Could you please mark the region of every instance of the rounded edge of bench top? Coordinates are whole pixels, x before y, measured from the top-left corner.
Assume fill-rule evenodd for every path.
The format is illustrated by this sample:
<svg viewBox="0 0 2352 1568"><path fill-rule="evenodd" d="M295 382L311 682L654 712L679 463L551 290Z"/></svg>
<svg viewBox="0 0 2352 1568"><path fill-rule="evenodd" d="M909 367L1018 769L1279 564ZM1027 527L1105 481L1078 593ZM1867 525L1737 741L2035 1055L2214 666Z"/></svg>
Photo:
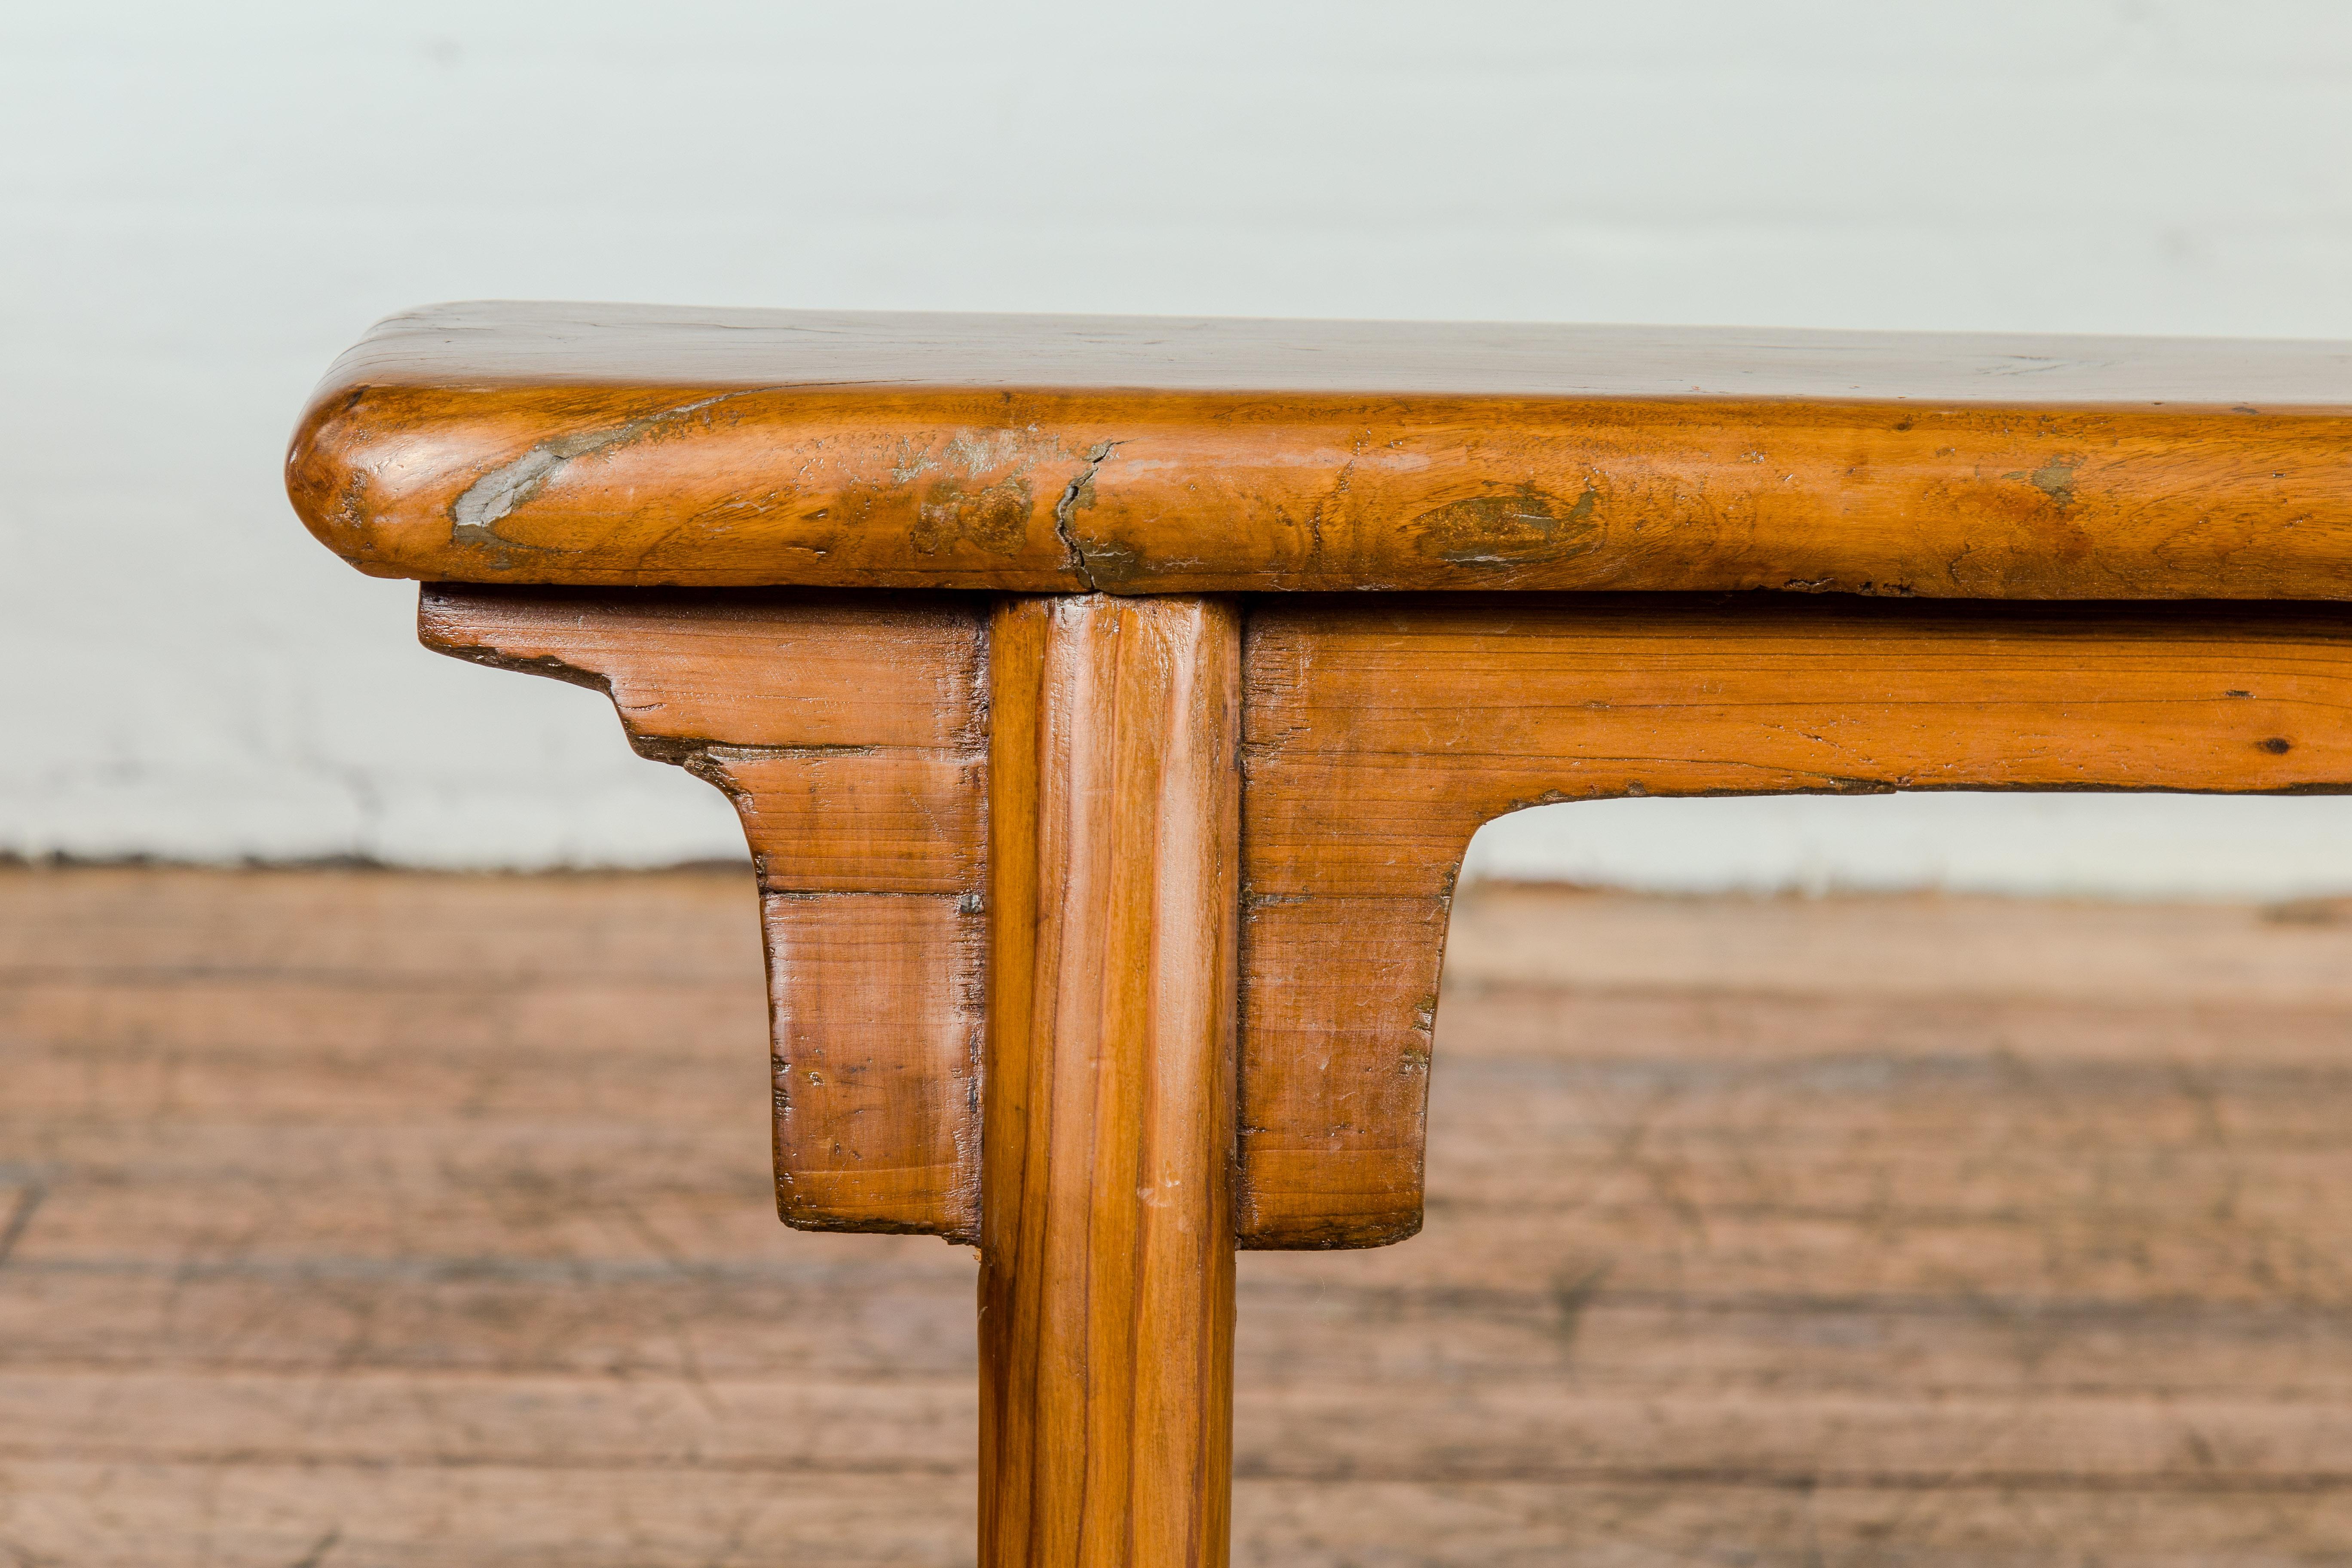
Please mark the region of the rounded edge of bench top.
<svg viewBox="0 0 2352 1568"><path fill-rule="evenodd" d="M436 306L383 321L335 364L304 412L288 457L288 493L310 531L364 573L487 584L849 586L1131 594L1353 590L1791 590L1943 597L2330 599L2352 595L2352 343L1823 332L1773 330L766 311L498 302Z"/></svg>

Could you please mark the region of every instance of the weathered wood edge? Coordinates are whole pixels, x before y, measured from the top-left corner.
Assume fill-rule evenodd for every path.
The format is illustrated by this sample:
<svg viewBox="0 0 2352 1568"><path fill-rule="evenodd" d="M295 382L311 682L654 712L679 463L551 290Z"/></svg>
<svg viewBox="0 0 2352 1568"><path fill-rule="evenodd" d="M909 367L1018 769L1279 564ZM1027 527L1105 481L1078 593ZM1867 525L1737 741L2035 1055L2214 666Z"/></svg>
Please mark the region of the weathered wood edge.
<svg viewBox="0 0 2352 1568"><path fill-rule="evenodd" d="M1935 598L2352 598L2352 414L2186 405L1926 405L1868 399L1410 397L1035 389L565 385L341 388L305 413L288 456L288 494L312 533L364 573L431 581L614 586L797 586L1132 595L1391 591L1792 591Z"/></svg>

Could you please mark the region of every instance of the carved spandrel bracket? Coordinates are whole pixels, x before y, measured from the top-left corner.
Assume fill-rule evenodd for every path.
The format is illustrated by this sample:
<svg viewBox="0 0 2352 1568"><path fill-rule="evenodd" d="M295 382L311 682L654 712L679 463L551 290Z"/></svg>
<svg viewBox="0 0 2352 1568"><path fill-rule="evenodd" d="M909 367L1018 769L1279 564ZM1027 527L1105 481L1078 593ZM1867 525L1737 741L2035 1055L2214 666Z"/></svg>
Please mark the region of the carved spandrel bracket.
<svg viewBox="0 0 2352 1568"><path fill-rule="evenodd" d="M1969 789L2338 790L2351 785L2352 623L2330 606L1913 605L1780 596L1263 598L1248 607L1244 658L1239 1116L1234 1209L1240 1246L1259 1248L1370 1247L1405 1238L1421 1225L1425 1114L1440 970L1453 881L1470 837L1483 821L1536 803L1610 797ZM773 1001L779 1208L803 1228L926 1232L970 1241L979 1231L981 1058L987 959L988 599L968 597L431 588L425 593L424 639L443 652L607 689L639 751L686 765L730 794L760 865Z"/></svg>
<svg viewBox="0 0 2352 1568"><path fill-rule="evenodd" d="M1239 1230L1244 1247L1360 1247L1402 1239L1420 1228L1424 1125L1436 1001L1452 887L1469 839L1483 822L1534 804L1619 797L1867 793L1920 789L2334 792L2352 786L2352 616L2331 605L1924 604L1778 595L1630 595L1272 596L1254 603L1245 647Z"/></svg>
<svg viewBox="0 0 2352 1568"><path fill-rule="evenodd" d="M724 791L740 813L759 875L771 989L776 1189L781 1217L803 1229L927 1233L974 1243L979 1234L979 1074L983 1005L986 787L985 602L970 599L763 593L678 595L426 586L419 616L425 646L469 660L572 680L608 691L636 751L686 767Z"/></svg>

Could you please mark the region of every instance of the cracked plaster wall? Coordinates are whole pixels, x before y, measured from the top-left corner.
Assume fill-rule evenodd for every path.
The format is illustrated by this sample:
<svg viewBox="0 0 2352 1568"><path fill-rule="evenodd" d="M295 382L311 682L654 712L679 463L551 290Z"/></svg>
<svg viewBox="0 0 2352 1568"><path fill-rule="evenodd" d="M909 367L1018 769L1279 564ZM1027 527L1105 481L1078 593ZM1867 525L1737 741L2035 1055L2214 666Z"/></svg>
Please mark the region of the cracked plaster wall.
<svg viewBox="0 0 2352 1568"><path fill-rule="evenodd" d="M2352 10L2327 1L1990 0L1959 8L1691 0L1186 6L715 5L677 11L593 3L186 8L138 0L109 7L15 7L0 31L0 852L226 858L361 855L427 865L650 862L740 852L731 816L707 785L631 756L593 693L468 668L414 647L412 590L355 576L306 538L278 494L281 443L310 380L376 314L432 299L497 296L876 307L1555 319L2352 336ZM1532 813L1481 837L1480 866L1671 885L1916 881L2143 891L2352 887L2352 803L1911 797L1880 801L1631 803Z"/></svg>

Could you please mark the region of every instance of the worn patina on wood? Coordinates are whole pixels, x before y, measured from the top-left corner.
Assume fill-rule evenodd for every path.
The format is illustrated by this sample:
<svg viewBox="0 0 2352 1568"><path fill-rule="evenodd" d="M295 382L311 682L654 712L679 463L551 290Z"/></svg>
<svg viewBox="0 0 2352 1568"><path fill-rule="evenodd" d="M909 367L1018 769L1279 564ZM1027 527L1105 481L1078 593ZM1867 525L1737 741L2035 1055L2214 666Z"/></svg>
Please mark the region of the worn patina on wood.
<svg viewBox="0 0 2352 1568"><path fill-rule="evenodd" d="M1549 800L1939 788L2312 791L2352 789L2352 346L1594 328L939 317L470 304L388 321L329 374L289 452L289 492L311 530L365 572L426 580L425 640L447 653L605 688L641 752L691 767L736 800L761 869L774 1018L779 1205L794 1225L976 1237L982 1247L982 1560L993 1568L1215 1568L1226 1551L1233 1249L1376 1247L1415 1232L1437 977L1456 867L1481 821Z"/></svg>
<svg viewBox="0 0 2352 1568"><path fill-rule="evenodd" d="M386 576L485 583L920 587L1128 594L1378 589L1790 590L1937 597L2352 597L2352 344L1505 325L903 315L492 303L438 306L385 321L331 371L303 418L289 459L289 491L314 533L362 570Z"/></svg>

